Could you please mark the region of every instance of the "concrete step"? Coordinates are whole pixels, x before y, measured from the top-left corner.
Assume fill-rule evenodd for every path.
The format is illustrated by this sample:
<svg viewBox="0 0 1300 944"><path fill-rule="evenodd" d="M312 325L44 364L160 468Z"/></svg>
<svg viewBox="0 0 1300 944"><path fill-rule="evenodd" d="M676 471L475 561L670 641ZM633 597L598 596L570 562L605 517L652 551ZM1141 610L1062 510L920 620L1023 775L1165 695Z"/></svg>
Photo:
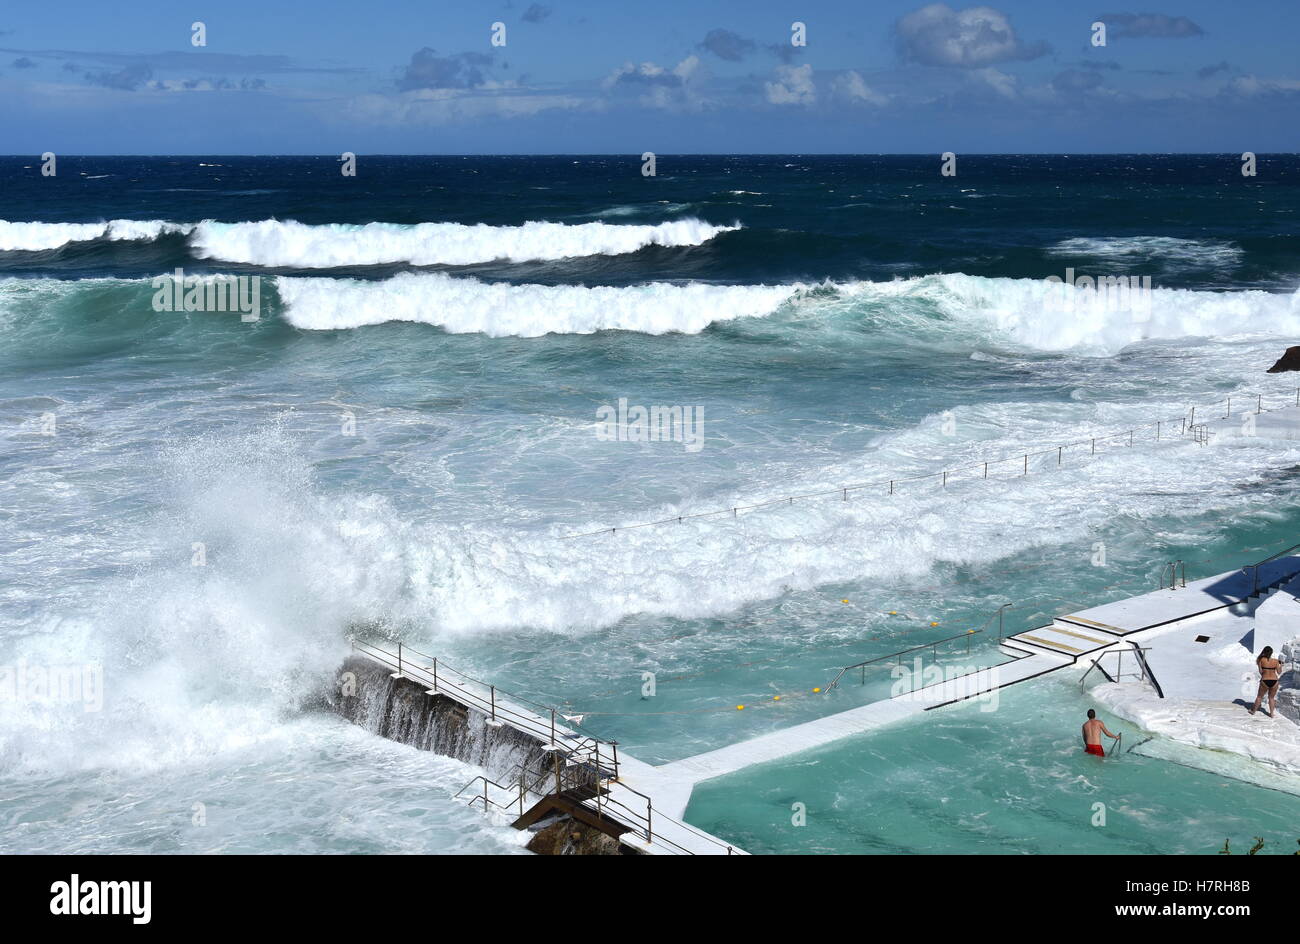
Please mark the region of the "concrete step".
<svg viewBox="0 0 1300 944"><path fill-rule="evenodd" d="M1119 636L1101 629L1062 619L1058 619L1052 623L1007 638L1003 644L1030 654L1040 652L1065 657L1072 661L1090 653L1110 646L1119 641Z"/></svg>

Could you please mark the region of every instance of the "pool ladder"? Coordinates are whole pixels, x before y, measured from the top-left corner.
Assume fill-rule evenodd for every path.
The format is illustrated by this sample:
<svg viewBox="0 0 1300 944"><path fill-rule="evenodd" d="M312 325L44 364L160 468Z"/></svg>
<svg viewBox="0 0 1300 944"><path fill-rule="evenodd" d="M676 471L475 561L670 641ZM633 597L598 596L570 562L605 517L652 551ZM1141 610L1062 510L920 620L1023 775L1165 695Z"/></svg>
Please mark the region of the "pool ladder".
<svg viewBox="0 0 1300 944"><path fill-rule="evenodd" d="M1167 573L1169 578L1168 589L1173 590L1186 586L1185 563L1181 560L1176 560L1163 565L1160 574L1160 584L1159 589L1166 589L1165 578Z"/></svg>

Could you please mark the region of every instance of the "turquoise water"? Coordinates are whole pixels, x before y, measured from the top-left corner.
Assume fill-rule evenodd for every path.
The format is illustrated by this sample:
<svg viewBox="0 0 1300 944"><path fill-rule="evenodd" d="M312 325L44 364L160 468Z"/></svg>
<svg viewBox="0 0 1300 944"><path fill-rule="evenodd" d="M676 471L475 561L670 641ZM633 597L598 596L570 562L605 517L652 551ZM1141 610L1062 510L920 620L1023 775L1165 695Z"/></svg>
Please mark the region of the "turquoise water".
<svg viewBox="0 0 1300 944"><path fill-rule="evenodd" d="M1076 728L1089 703L1076 684L1053 679L1004 691L999 711L983 714L977 706L930 716L810 754L780 768L762 767L707 783L697 790L687 814L691 821L756 853L969 854L1217 854L1226 839L1241 853L1260 835L1269 841L1265 853L1294 852L1297 798L1125 751L1103 760L1081 754ZM1109 722L1128 748L1143 736L1129 724ZM804 805L805 825L793 826L796 802Z"/></svg>

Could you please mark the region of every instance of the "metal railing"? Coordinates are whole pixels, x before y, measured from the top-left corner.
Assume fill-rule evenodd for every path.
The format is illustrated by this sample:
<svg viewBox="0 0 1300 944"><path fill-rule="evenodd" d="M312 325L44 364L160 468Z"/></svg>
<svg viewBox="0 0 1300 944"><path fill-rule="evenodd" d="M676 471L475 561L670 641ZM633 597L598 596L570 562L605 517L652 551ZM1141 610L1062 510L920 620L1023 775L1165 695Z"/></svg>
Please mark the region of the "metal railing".
<svg viewBox="0 0 1300 944"><path fill-rule="evenodd" d="M669 823L673 828L685 831L729 855L736 854L734 847L682 821L654 813L652 798L615 778L608 777L600 765L565 760L553 752L553 757L516 765L517 778L515 790L522 814L525 798L536 797L539 801L549 795L567 795L593 810L598 817L616 823L649 843L658 845L675 854L696 854L691 850L665 835L662 823ZM637 798L635 803L622 801L618 796L627 794ZM589 791L593 794L589 797L580 795ZM656 833L656 821L661 826Z"/></svg>
<svg viewBox="0 0 1300 944"><path fill-rule="evenodd" d="M1151 648L1139 646L1136 642L1129 641L1135 661L1135 669L1125 672L1123 655L1131 650L1120 648L1113 648L1103 651L1096 657L1080 679L1080 689L1084 689L1087 679L1093 670L1097 669L1108 681L1117 682L1127 675L1150 683L1160 698L1165 698L1163 690L1151 669L1145 655ZM1115 655L1117 659L1116 671L1113 676L1107 671L1102 663L1107 655Z"/></svg>
<svg viewBox="0 0 1300 944"><path fill-rule="evenodd" d="M522 782L509 786L501 784L483 775L478 775L458 791L452 799L460 798L470 787L482 782L482 791L469 798L468 805L472 808L476 802L482 804L485 813L492 809L508 811L515 807L521 817L524 811L525 795ZM508 796L507 802L502 803L493 799L490 790L493 786Z"/></svg>
<svg viewBox="0 0 1300 944"><path fill-rule="evenodd" d="M457 795L480 783L483 789L470 798L469 805L480 803L485 811L519 809L521 814L530 798L587 789L595 794L582 802L594 804L597 815L613 820L675 854L695 854L691 850L654 829L656 820L662 820L732 855L734 847L686 823L653 813L652 798L619 781L618 743L573 730L556 722L557 709L510 696L499 698L496 687L452 669L434 657L399 642L395 653L371 643L353 640L353 648L377 662L395 669L394 675L431 686L426 691L445 696L465 706L475 708L496 723L507 724L549 745L546 757L530 765L520 762L511 772L513 785L504 785L482 774L472 779ZM644 801L644 811L621 801L612 794L613 786ZM536 715L514 708L516 702L533 705L549 715ZM507 794L505 801L492 798L492 787Z"/></svg>
<svg viewBox="0 0 1300 944"><path fill-rule="evenodd" d="M1252 595L1259 595L1261 588L1259 574L1259 568L1265 564L1289 555L1300 549L1300 543L1276 553L1252 565L1248 565L1242 570L1253 570L1253 588ZM1295 574L1291 574L1275 580L1264 588L1266 589L1284 582Z"/></svg>
<svg viewBox="0 0 1300 944"><path fill-rule="evenodd" d="M903 657L910 654L930 650L936 659L938 658L938 647L959 639L966 639L966 651L969 655L969 644L972 636L984 633L980 630L967 630L967 632L870 659L841 668L835 679L825 687L827 692L837 687L844 675L853 670L857 669L861 671L861 685L866 683L866 668L884 664L891 660L897 659L896 665L901 665Z"/></svg>
<svg viewBox="0 0 1300 944"><path fill-rule="evenodd" d="M1192 433L1196 442L1202 445L1209 441L1210 431L1205 423L1196 424L1197 406L1192 406L1189 414L1161 419L1130 428L1048 447L933 472L913 475L902 474L867 482L849 484L792 494L759 502L739 503L726 507L564 535L567 540L667 525L723 516L737 518L739 510L751 511L792 504L798 501L835 497L848 502L851 492L872 491L893 496L901 485L931 480L945 488L958 477L988 479L990 470L1010 464L1010 476L1020 477L1030 474L1030 458L1041 460L1034 465L1061 466L1066 455L1096 456L1099 444L1104 451L1108 446L1133 446L1137 432L1143 432L1154 443ZM1300 388L1296 388L1294 396L1284 394L1282 405L1263 410L1263 394L1242 392L1226 398L1225 418L1231 418L1232 400L1255 399L1255 414L1300 406ZM1055 464L1042 457L1056 457Z"/></svg>
<svg viewBox="0 0 1300 944"><path fill-rule="evenodd" d="M395 653L371 643L355 640L351 643L354 650L385 666L395 669L394 677L407 678L425 685L430 694L443 695L486 716L490 724L506 724L557 748L569 757L606 763L609 773L616 777L618 772L617 744L581 731L578 725L570 727L557 722L558 709L533 703L512 695L501 698L496 687L451 668L434 657L399 642ZM515 706L530 704L540 711L537 715Z"/></svg>
<svg viewBox="0 0 1300 944"><path fill-rule="evenodd" d="M1169 584L1168 589L1173 590L1180 586L1186 588L1185 562L1181 560L1171 561L1161 566L1159 589L1165 589L1165 574L1169 574Z"/></svg>
<svg viewBox="0 0 1300 944"><path fill-rule="evenodd" d="M1014 603L1005 603L996 609L979 629L955 635L843 667L832 682L824 690L828 692L837 687L844 675L855 669L861 670L860 684L865 684L867 667L885 663L892 659L897 659L896 665L901 665L902 657L917 652L931 650L933 655L937 660L939 646L961 639L966 639L966 653L969 655L971 636L985 634L995 617L998 621L998 630L997 639L1001 640L1004 635L1004 614L1006 609L1014 607Z"/></svg>

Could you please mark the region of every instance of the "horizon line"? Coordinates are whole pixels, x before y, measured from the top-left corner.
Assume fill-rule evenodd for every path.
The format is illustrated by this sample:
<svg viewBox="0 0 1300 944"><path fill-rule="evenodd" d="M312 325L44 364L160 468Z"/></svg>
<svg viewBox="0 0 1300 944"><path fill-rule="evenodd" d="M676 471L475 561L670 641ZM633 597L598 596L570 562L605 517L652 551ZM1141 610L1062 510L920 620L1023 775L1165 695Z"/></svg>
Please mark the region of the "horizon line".
<svg viewBox="0 0 1300 944"><path fill-rule="evenodd" d="M926 151L901 151L879 152L835 151L792 152L788 151L667 151L654 153L658 157L932 157L948 152ZM358 157L434 157L457 158L482 157L628 157L640 160L644 152L622 151L541 151L535 152L351 152ZM339 160L338 154L330 152L287 151L283 152L246 152L219 153L205 151L158 153L54 152L58 157L157 158L180 157L248 158L263 157L312 157ZM1013 151L1009 152L959 151L952 152L961 156L1011 157L1044 156L1066 157L1121 156L1212 156L1237 155L1247 152L1229 151ZM0 159L40 159L40 154L22 153L0 154ZM1249 153L1268 155L1300 155L1298 151L1257 151Z"/></svg>

